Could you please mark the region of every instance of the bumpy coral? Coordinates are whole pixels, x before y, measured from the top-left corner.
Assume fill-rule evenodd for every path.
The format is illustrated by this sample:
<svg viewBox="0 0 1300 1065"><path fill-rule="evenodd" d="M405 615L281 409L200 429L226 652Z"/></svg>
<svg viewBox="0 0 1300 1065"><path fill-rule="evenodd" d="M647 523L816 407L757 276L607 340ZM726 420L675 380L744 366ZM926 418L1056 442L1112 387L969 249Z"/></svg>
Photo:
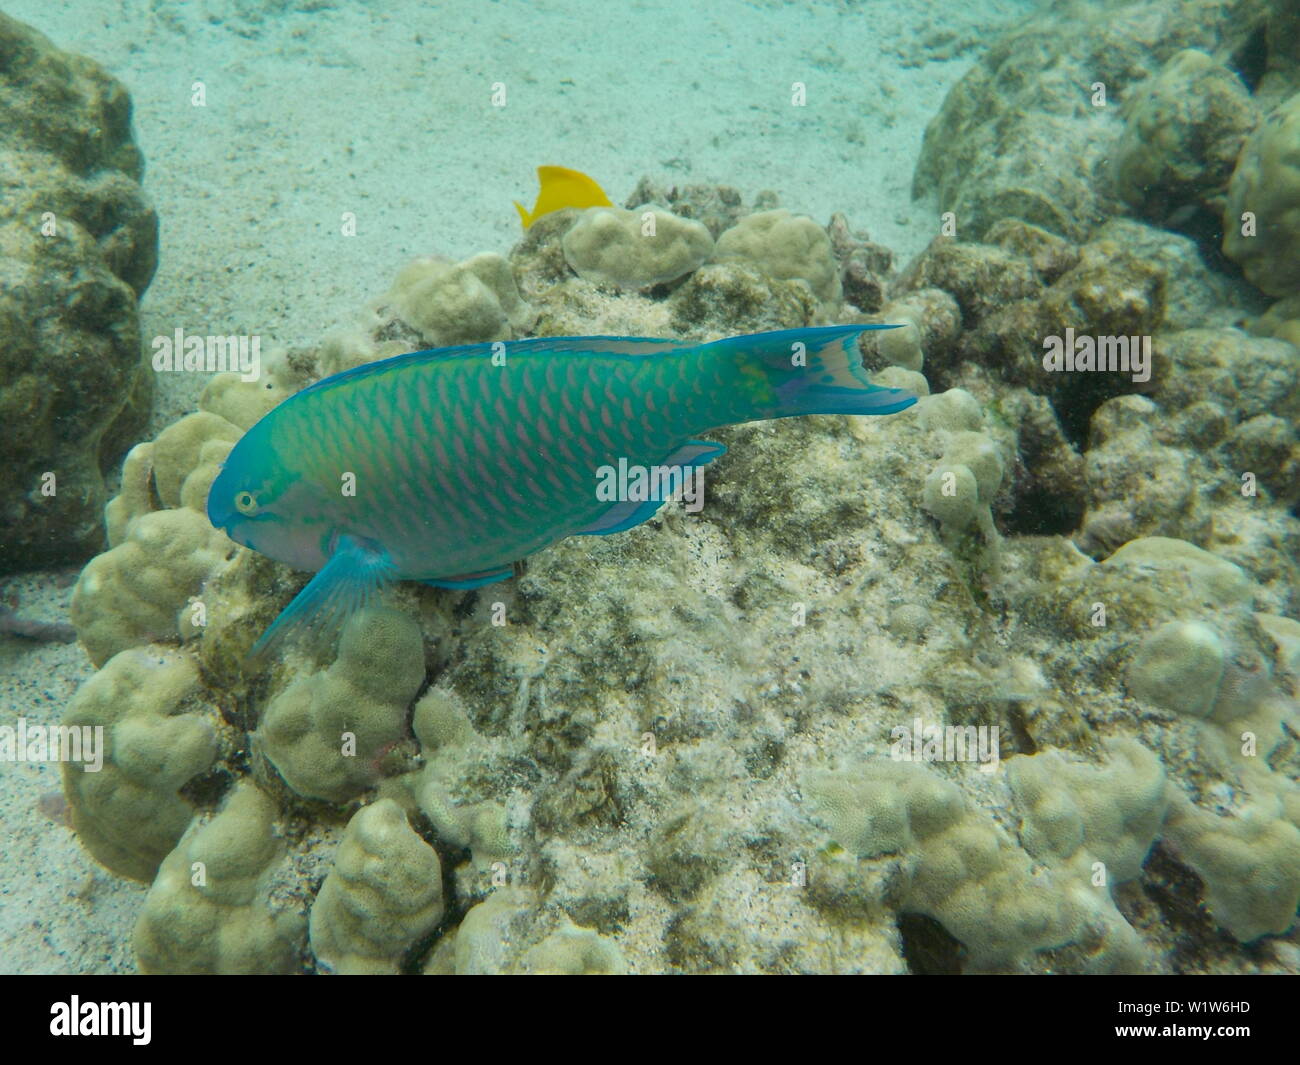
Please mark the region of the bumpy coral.
<svg viewBox="0 0 1300 1065"><path fill-rule="evenodd" d="M713 240L705 226L662 209L647 205L631 210L612 208L588 209L565 234L562 243L565 260L580 277L590 282L622 288L636 289L673 281L696 270L713 252Z"/></svg>
<svg viewBox="0 0 1300 1065"><path fill-rule="evenodd" d="M870 367L873 353L886 363L919 372L923 369L928 353L933 353L941 359L961 333L961 312L956 301L949 293L937 288L922 288L886 301L876 316L881 322L895 327L868 335L863 342L864 354Z"/></svg>
<svg viewBox="0 0 1300 1065"><path fill-rule="evenodd" d="M74 826L84 844L99 861L121 875L148 881L187 827L196 807L195 799L186 795L187 786L214 768L221 753L222 724L212 707L205 703L196 665L190 655L164 647L128 648L115 656L79 690L63 718L66 726L103 728L103 768L93 773L74 763L64 763L64 785Z"/></svg>
<svg viewBox="0 0 1300 1065"><path fill-rule="evenodd" d="M537 311L521 295L510 265L499 255L484 253L457 263L434 257L419 258L399 271L389 291L372 303L356 322L326 338L319 353L312 353L306 365L313 375L335 374L385 357L433 347L511 339L532 327ZM293 357L280 370L280 381L302 387L303 381L292 382ZM544 233L557 223L553 215L538 222Z"/></svg>
<svg viewBox="0 0 1300 1065"><path fill-rule="evenodd" d="M983 433L966 431L949 434L941 461L926 478L924 490L924 506L948 529L959 532L978 521L987 532L992 530L991 505L1001 485L1004 471L1003 463L996 444Z"/></svg>
<svg viewBox="0 0 1300 1065"><path fill-rule="evenodd" d="M1213 918L1237 939L1248 942L1269 934L1283 934L1293 926L1300 901L1300 831L1295 824L1297 802L1293 800L1291 816L1281 815L1275 805L1248 805L1226 817L1202 810L1185 800L1179 803L1169 825L1170 843L1207 886L1206 905Z"/></svg>
<svg viewBox="0 0 1300 1065"><path fill-rule="evenodd" d="M1081 240L1114 209L1112 185L1105 163L1121 130L1120 106L1131 89L1162 99L1161 89L1139 86L1179 52L1192 48L1220 54L1242 52L1260 20L1253 0L1175 0L1142 0L1120 6L1067 6L1035 13L994 43L948 95L939 114L929 123L914 177L912 194L935 196L939 212L952 212L961 240L984 240L991 226L1008 217L1029 222L1075 242ZM1154 105L1134 104L1141 115Z"/></svg>
<svg viewBox="0 0 1300 1065"><path fill-rule="evenodd" d="M1155 404L1140 396L1123 396L1108 401L1100 407L1091 420L1092 446L1087 452L1085 470L1088 508L1080 543L1087 549L1103 553L1140 536L1178 536L1203 542L1209 531L1211 517L1191 473L1191 461L1184 450L1159 443L1155 436L1153 422L1159 412Z"/></svg>
<svg viewBox="0 0 1300 1065"><path fill-rule="evenodd" d="M501 887L485 900L471 908L447 944L432 956L425 972L464 975L532 974L560 975L619 975L628 972L628 965L617 945L591 928L580 927L564 916L544 939L533 909L537 900L528 891Z"/></svg>
<svg viewBox="0 0 1300 1065"><path fill-rule="evenodd" d="M626 962L617 946L591 929L580 928L569 921L530 949L524 956L519 967L519 972L531 974L568 975L621 975L627 972Z"/></svg>
<svg viewBox="0 0 1300 1065"><path fill-rule="evenodd" d="M486 798L474 798L472 780L481 766L490 763L490 744L474 730L467 716L452 694L433 688L414 706L412 726L426 760L425 768L412 785L420 809L430 821L438 838L451 847L469 850L476 876L483 877L495 863L506 863L515 849L509 833L508 812L504 805Z"/></svg>
<svg viewBox="0 0 1300 1065"><path fill-rule="evenodd" d="M441 871L437 853L411 829L400 806L387 798L362 809L352 818L336 853L334 864L312 907L310 925L311 947L324 968L344 975L395 973L405 953L439 924L443 914Z"/></svg>
<svg viewBox="0 0 1300 1065"><path fill-rule="evenodd" d="M1284 339L1294 346L1300 346L1300 294L1279 300L1271 306L1261 315L1250 323L1250 330L1254 335Z"/></svg>
<svg viewBox="0 0 1300 1065"><path fill-rule="evenodd" d="M193 603L207 578L224 564L234 547L222 532L213 528L202 513L187 506L145 513L129 521L122 533L123 541L91 561L82 572L74 592L70 617L93 662L100 665L125 648L194 633ZM209 483L216 470L214 466L206 476Z"/></svg>
<svg viewBox="0 0 1300 1065"><path fill-rule="evenodd" d="M779 206L779 199L776 193L770 190L759 191L750 205L745 204L741 190L730 186L704 184L668 185L644 175L624 203L625 208L634 209L643 204L665 204L675 215L703 223L715 240L723 231L732 227L741 219L756 211L769 210Z"/></svg>
<svg viewBox="0 0 1300 1065"><path fill-rule="evenodd" d="M506 972L508 944L518 939L511 926L527 922L535 900L526 891L503 888L469 910L457 929L453 942L452 971L458 975L496 975Z"/></svg>
<svg viewBox="0 0 1300 1065"><path fill-rule="evenodd" d="M206 384L199 401L200 410L219 416L241 431L246 431L258 420L299 388L303 382L294 382L293 372L283 352L277 352L263 365L261 378L254 382L245 381L237 373L219 373Z"/></svg>
<svg viewBox="0 0 1300 1065"><path fill-rule="evenodd" d="M1133 694L1146 702L1195 717L1204 717L1210 713L1223 675L1226 657L1223 641L1212 627L1196 621L1177 621L1167 623L1148 636L1129 665L1129 687Z"/></svg>
<svg viewBox="0 0 1300 1065"><path fill-rule="evenodd" d="M147 896L135 932L134 943L141 970L146 973L242 975L292 972L297 969L306 925L301 914L273 898L277 872L286 848L277 831L278 807L249 782L237 785L214 817L196 818L176 848L163 862Z"/></svg>
<svg viewBox="0 0 1300 1065"><path fill-rule="evenodd" d="M1285 932L1293 925L1300 900L1300 785L1272 769L1287 738L1284 722L1295 720L1296 702L1277 680L1273 666L1259 648L1253 629L1185 618L1167 623L1149 634L1128 664L1128 688L1139 698L1197 722L1196 737L1200 761L1221 783L1198 782L1195 791L1214 800L1210 809L1196 804L1188 794L1175 793L1167 834L1169 845L1205 884L1207 910L1218 924L1242 942ZM1241 570L1199 558L1183 549L1184 557L1201 565L1200 601L1238 602L1249 599L1253 590Z"/></svg>
<svg viewBox="0 0 1300 1065"><path fill-rule="evenodd" d="M304 797L341 802L358 796L379 779L378 761L405 735L406 710L425 678L420 626L404 615L392 610L369 610L356 613L344 626L335 660L327 669L295 679L263 707L259 727L252 735L253 751L264 755L292 790Z"/></svg>
<svg viewBox="0 0 1300 1065"><path fill-rule="evenodd" d="M123 86L91 60L59 51L39 33L0 13L0 166L6 190L0 207L0 446L7 458L0 476L0 571L83 559L101 547L105 496L103 473L132 443L148 416L153 380L140 341L136 304L151 280L157 261L157 219L139 187L144 163L131 137L131 102Z"/></svg>
<svg viewBox="0 0 1300 1065"><path fill-rule="evenodd" d="M519 297L508 264L499 255L481 254L457 265L433 259L419 260L400 271L387 298L401 319L417 330L421 346L435 347L496 339L528 321L528 308Z"/></svg>
<svg viewBox="0 0 1300 1065"><path fill-rule="evenodd" d="M806 284L793 280L775 280L740 262L707 264L688 278L675 292L669 302L672 327L683 332L722 335L734 327L746 331L764 331L805 326L814 322L818 311L816 298Z"/></svg>
<svg viewBox="0 0 1300 1065"><path fill-rule="evenodd" d="M1115 179L1120 196L1132 206L1157 219L1188 205L1197 205L1216 216L1222 214L1227 186L1243 142L1257 122L1254 106L1244 84L1236 74L1201 50L1189 49L1176 54L1156 76L1143 83L1125 105L1126 123L1115 156Z"/></svg>
<svg viewBox="0 0 1300 1065"><path fill-rule="evenodd" d="M1002 833L988 815L972 807L957 786L916 765L886 762L838 774L812 774L806 786L836 842L862 860L901 854L901 907L936 920L965 947L972 968L1005 970L1030 961L1037 953L1074 951L1084 971L1132 970L1140 966L1136 936L1118 916L1081 892L1069 890L1051 875L1035 875L1028 854Z"/></svg>
<svg viewBox="0 0 1300 1065"><path fill-rule="evenodd" d="M288 394L292 374L282 365L269 367L264 381L243 381L235 374L217 374L205 389L198 410L165 429L156 440L136 445L124 461L120 490L105 509L109 550L93 559L81 573L72 598L71 615L78 637L97 666L122 650L158 640L192 638L208 622L200 594L207 581L227 564L236 546L206 520L207 491L227 455L244 430Z"/></svg>
<svg viewBox="0 0 1300 1065"><path fill-rule="evenodd" d="M1028 854L1048 865L1070 864L1082 882L1102 887L1129 881L1141 875L1143 864L1161 828L1168 805L1165 774L1159 758L1133 739L1116 739L1109 744L1110 760L1100 768L1071 760L1052 750L1012 760L1008 767L1010 786L1023 816L1020 838Z"/></svg>
<svg viewBox="0 0 1300 1065"><path fill-rule="evenodd" d="M737 259L752 265L766 276L779 280L799 279L806 282L819 300L834 302L840 300L842 289L830 240L824 228L805 216L795 216L783 208L748 215L718 237L715 258L722 262Z"/></svg>

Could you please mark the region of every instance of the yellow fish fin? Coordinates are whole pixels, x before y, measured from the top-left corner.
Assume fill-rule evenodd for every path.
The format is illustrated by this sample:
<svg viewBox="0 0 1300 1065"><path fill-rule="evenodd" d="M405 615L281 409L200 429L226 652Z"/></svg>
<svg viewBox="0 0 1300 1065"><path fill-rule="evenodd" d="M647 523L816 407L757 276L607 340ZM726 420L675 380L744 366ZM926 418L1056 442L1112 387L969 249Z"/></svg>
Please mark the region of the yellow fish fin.
<svg viewBox="0 0 1300 1065"><path fill-rule="evenodd" d="M518 201L514 201L514 205L519 213L523 228L526 230L531 226L533 219L527 210Z"/></svg>
<svg viewBox="0 0 1300 1065"><path fill-rule="evenodd" d="M537 170L540 188L535 207L524 223L525 230L542 216L567 207L582 208L613 205L597 182L579 171L557 166L539 166ZM517 204L522 220L525 215L524 209Z"/></svg>

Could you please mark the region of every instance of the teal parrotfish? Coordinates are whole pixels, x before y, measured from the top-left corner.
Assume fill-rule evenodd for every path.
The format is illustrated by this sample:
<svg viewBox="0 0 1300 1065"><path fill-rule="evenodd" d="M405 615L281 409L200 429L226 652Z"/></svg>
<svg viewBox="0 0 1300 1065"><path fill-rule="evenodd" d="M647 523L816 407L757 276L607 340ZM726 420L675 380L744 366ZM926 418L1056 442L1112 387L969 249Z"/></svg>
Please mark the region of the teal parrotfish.
<svg viewBox="0 0 1300 1065"><path fill-rule="evenodd" d="M540 338L433 349L393 357L327 377L292 396L264 416L237 442L211 487L206 505L209 521L242 545L315 576L279 615L250 652L256 663L299 627L333 630L387 582L411 578L439 587L472 588L511 577L515 562L569 535L603 535L627 530L653 517L665 497L614 499L597 490L600 471L626 464L677 471L675 484L726 451L696 434L730 424L812 414L892 414L913 405L917 397L904 390L872 385L861 363L858 335L888 324L794 329L728 338L704 344L662 339L615 337Z"/></svg>

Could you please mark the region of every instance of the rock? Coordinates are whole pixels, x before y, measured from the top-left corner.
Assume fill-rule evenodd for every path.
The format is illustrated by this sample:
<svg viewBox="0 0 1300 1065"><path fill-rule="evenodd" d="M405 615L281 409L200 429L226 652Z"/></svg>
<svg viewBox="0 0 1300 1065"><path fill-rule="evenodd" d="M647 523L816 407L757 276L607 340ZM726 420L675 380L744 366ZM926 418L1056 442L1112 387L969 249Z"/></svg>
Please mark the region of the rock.
<svg viewBox="0 0 1300 1065"><path fill-rule="evenodd" d="M1268 114L1246 142L1231 178L1223 215L1224 234L1223 254L1239 264L1250 281L1262 291L1273 296L1288 296L1300 289L1300 92Z"/></svg>
<svg viewBox="0 0 1300 1065"><path fill-rule="evenodd" d="M1178 52L1192 47L1220 53L1242 50L1257 23L1253 0L1141 0L1137 3L1059 6L1030 16L998 39L949 93L940 112L928 125L913 182L913 197L935 196L940 212L953 212L960 240L983 240L994 223L1009 217L1030 223L1077 243L1118 208L1102 166L1121 130L1119 112L1126 93L1154 74ZM1098 85L1105 89L1104 105L1098 102Z"/></svg>
<svg viewBox="0 0 1300 1065"><path fill-rule="evenodd" d="M0 475L0 572L82 560L103 546L104 471L130 447L148 416L154 380L141 346L136 304L152 277L157 261L157 219L139 185L144 164L130 132L131 102L124 88L92 60L60 51L37 32L0 13L0 166L6 192L0 202L0 448L8 458Z"/></svg>
<svg viewBox="0 0 1300 1065"><path fill-rule="evenodd" d="M1258 121L1255 106L1239 76L1201 50L1187 49L1174 56L1156 76L1143 83L1124 103L1125 124L1114 159L1116 189L1123 200L1145 216L1159 220L1190 204L1216 215L1223 213L1227 185L1243 143Z"/></svg>

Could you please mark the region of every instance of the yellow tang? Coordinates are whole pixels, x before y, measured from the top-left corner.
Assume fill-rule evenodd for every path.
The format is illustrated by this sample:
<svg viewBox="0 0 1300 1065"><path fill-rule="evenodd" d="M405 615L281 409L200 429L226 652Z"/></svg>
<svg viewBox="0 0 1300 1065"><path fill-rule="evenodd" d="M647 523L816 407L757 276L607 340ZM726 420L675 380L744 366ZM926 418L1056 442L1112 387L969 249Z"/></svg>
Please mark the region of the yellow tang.
<svg viewBox="0 0 1300 1065"><path fill-rule="evenodd" d="M613 205L596 181L579 171L557 166L538 166L537 171L541 187L531 214L519 202L515 202L524 229L528 229L538 218L566 207L576 207L581 208Z"/></svg>

